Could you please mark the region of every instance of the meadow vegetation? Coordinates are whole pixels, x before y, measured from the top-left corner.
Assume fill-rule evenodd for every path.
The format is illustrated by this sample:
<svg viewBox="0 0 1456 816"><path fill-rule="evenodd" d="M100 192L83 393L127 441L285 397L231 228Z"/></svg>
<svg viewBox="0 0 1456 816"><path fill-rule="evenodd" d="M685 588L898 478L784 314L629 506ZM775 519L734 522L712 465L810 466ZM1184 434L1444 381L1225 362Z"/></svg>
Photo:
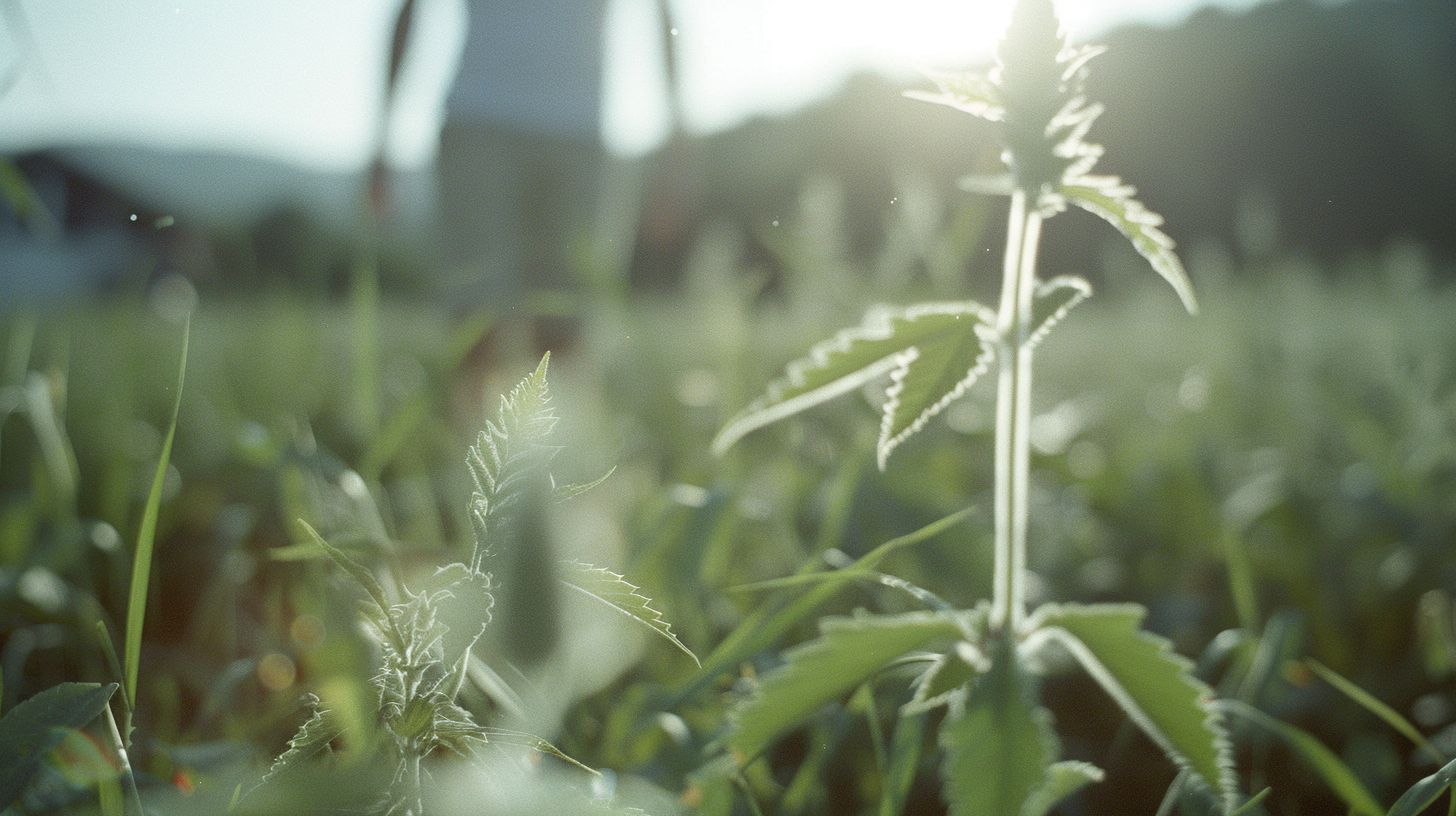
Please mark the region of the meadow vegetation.
<svg viewBox="0 0 1456 816"><path fill-rule="evenodd" d="M890 219L874 261L855 261L820 185L776 237L774 269L744 265L732 231L706 231L674 291L628 292L583 273L580 289L534 311L453 317L415 301L208 295L194 306L167 280L144 299L74 304L61 312L0 314L0 810L17 813L619 813L1290 814L1435 812L1456 774L1456 501L1456 293L1445 270L1408 245L1331 266L1278 254L1234 267L1215 249L1187 252L1188 277L1120 183L1082 184L1099 152L1083 139L1095 114L1075 85L1091 53L1065 51L1025 2L1035 78L1009 71L992 84L946 79L935 98L1006 124L1010 178L974 182L1013 201L1003 309L966 306L965 296L998 297L983 245L946 238L980 200L916 200L919 222ZM1036 273L1022 237L1077 198L1139 245L1136 252L1087 252L1098 285ZM815 340L859 324L835 349L851 352L953 311L957 338L877 346L840 370L826 351L762 394ZM959 366L934 394L908 377L938 354ZM946 308L889 312L860 324L870 304L923 302ZM1017 391L1016 361L1035 349L1035 390ZM1052 141L1024 119L1069 112ZM958 393L967 372L985 368L985 382Z"/></svg>

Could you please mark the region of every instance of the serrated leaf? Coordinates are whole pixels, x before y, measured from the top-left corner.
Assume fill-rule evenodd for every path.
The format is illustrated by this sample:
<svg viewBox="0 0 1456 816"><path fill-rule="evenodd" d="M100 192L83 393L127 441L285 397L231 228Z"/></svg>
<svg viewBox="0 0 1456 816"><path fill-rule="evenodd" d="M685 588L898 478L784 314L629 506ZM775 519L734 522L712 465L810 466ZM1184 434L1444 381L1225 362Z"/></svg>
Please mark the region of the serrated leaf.
<svg viewBox="0 0 1456 816"><path fill-rule="evenodd" d="M496 743L513 745L526 748L540 754L554 757L595 776L602 776L600 772L575 759L547 740L536 735L527 732L491 727L481 727L480 732L483 738Z"/></svg>
<svg viewBox="0 0 1456 816"><path fill-rule="evenodd" d="M427 583L427 588L436 594L434 602L438 620L447 627L442 641L444 666L454 667L479 639L490 622L495 601L492 578L489 574L471 570L463 564L454 563L437 570Z"/></svg>
<svg viewBox="0 0 1456 816"><path fill-rule="evenodd" d="M1314 770L1331 790L1347 804L1352 814L1359 816L1379 816L1382 810L1377 801L1350 768L1332 751L1307 732L1287 723L1282 722L1247 704L1236 700L1220 700L1217 704L1220 709L1261 728L1284 742Z"/></svg>
<svg viewBox="0 0 1456 816"><path fill-rule="evenodd" d="M1029 626L1055 636L1137 724L1178 766L1187 768L1231 807L1236 790L1231 750L1224 727L1212 706L1212 690L1191 675L1191 662L1172 651L1169 641L1138 628L1146 612L1140 605L1048 606L1037 612Z"/></svg>
<svg viewBox="0 0 1456 816"><path fill-rule="evenodd" d="M1035 348L1064 317L1077 305L1092 295L1091 284L1084 279L1074 276L1059 276L1049 280L1038 282L1034 291L1032 324L1034 328L1026 341L1028 347Z"/></svg>
<svg viewBox="0 0 1456 816"><path fill-rule="evenodd" d="M975 649L969 643L962 641L953 648L936 657L917 680L912 699L901 708L904 713L922 713L948 703L952 697L974 679L984 666L977 667L965 657L985 659L977 654L962 656L963 651Z"/></svg>
<svg viewBox="0 0 1456 816"><path fill-rule="evenodd" d="M299 767L321 752L327 751L331 742L342 733L342 726L332 711L321 707L319 697L310 693L306 699L311 714L291 739L286 750L276 758L259 784L265 784Z"/></svg>
<svg viewBox="0 0 1456 816"><path fill-rule="evenodd" d="M821 706L846 694L894 659L938 639L960 637L963 633L957 621L950 616L928 613L911 613L903 615L847 618L833 617L820 620L821 637L784 653L786 664L765 676L755 695L735 711L728 743L743 760L754 758L781 733L801 723Z"/></svg>
<svg viewBox="0 0 1456 816"><path fill-rule="evenodd" d="M1048 782L1048 770L1058 751L1048 712L1036 703L1030 677L1022 670L1013 646L1005 638L998 638L991 656L991 666L974 684L961 711L953 713L940 729L941 742L946 754L942 770L945 781L944 791L951 816L1026 816L1035 803L1035 796Z"/></svg>
<svg viewBox="0 0 1456 816"><path fill-rule="evenodd" d="M891 384L887 390L888 400L884 406L877 452L878 465L883 471L893 450L924 427L927 422L964 393L993 362L996 336L989 313L983 312L976 315L977 322L967 331L952 324L932 339L928 338L912 348L914 355L891 372Z"/></svg>
<svg viewBox="0 0 1456 816"><path fill-rule="evenodd" d="M1456 761L1452 761L1433 774L1422 779L1406 791L1391 808L1387 816L1418 816L1445 792L1450 791L1452 796L1456 797Z"/></svg>
<svg viewBox="0 0 1456 816"><path fill-rule="evenodd" d="M0 719L0 812L20 797L45 754L58 744L70 730L84 727L100 714L118 687L116 683L103 685L92 683L61 683L38 693L16 705Z"/></svg>
<svg viewBox="0 0 1456 816"><path fill-rule="evenodd" d="M501 397L495 421L488 421L467 454L466 463L475 485L469 506L476 542L470 566L477 571L498 541L509 539L512 509L537 480L547 483L546 467L557 451L547 443L558 421L551 399L547 378L550 356L548 351L535 370L514 387L508 395Z"/></svg>
<svg viewBox="0 0 1456 816"><path fill-rule="evenodd" d="M749 432L853 390L889 373L890 377L878 449L881 469L890 452L964 391L991 365L994 346L994 312L976 303L967 301L922 304L904 308L880 307L869 311L861 324L813 347L807 356L788 365L785 377L770 384L766 393L726 425L714 441L713 448L719 454Z"/></svg>
<svg viewBox="0 0 1456 816"><path fill-rule="evenodd" d="M1134 198L1136 189L1113 176L1082 176L1068 180L1061 186L1060 193L1071 203L1105 220L1130 240L1136 251L1148 261L1154 270L1171 285L1189 313L1196 313L1198 309L1191 282L1177 254L1173 240L1161 231L1162 217L1148 209Z"/></svg>
<svg viewBox="0 0 1456 816"><path fill-rule="evenodd" d="M928 77L938 85L937 92L906 91L904 95L909 98L947 106L973 115L990 122L1001 122L1005 117L1005 109L1000 88L989 77L974 73L950 73L928 72Z"/></svg>
<svg viewBox="0 0 1456 816"><path fill-rule="evenodd" d="M670 624L664 620L660 612L651 606L651 600L637 591L639 587L629 582L621 575L601 567L574 561L564 561L563 566L568 574L560 579L567 586L615 610L649 629L670 642L687 655L701 668L701 663L697 657L672 631Z"/></svg>
<svg viewBox="0 0 1456 816"><path fill-rule="evenodd" d="M1098 767L1089 763L1077 761L1064 761L1052 764L1048 770L1046 784L1034 793L1025 808L1026 816L1046 816L1056 804L1090 784L1101 782L1106 774Z"/></svg>

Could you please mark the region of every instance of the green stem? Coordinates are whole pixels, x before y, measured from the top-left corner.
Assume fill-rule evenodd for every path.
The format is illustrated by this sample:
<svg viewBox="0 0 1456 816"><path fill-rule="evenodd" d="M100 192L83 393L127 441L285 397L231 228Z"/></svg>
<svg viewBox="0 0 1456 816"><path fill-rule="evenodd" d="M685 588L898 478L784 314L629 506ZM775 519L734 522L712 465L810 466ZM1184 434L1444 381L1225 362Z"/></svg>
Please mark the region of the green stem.
<svg viewBox="0 0 1456 816"><path fill-rule="evenodd" d="M1018 190L1012 197L998 321L1000 369L997 396L994 517L995 523L995 556L992 625L997 629L1019 630L1025 615L1025 586L1029 480L1029 433L1031 416L1032 352L1026 342L1032 331L1032 305L1035 287L1035 266L1042 216L1029 206L1026 191Z"/></svg>
<svg viewBox="0 0 1456 816"><path fill-rule="evenodd" d="M146 811L142 806L134 773L131 765L127 748L109 703L104 710L106 720L113 743L113 748L116 752L121 765L121 775L125 778L127 788L136 816L145 816Z"/></svg>

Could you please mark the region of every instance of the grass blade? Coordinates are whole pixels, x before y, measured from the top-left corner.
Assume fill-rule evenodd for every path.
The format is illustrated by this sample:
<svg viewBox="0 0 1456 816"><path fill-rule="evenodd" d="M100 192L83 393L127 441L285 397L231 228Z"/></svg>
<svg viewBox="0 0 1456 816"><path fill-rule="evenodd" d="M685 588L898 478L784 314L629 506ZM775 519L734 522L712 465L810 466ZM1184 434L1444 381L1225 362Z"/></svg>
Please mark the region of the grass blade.
<svg viewBox="0 0 1456 816"><path fill-rule="evenodd" d="M129 748L132 726L131 715L135 708L141 646L159 507L177 424L186 369L190 334L190 318L184 327L171 415L150 489L146 501L137 537L130 586L124 646L124 692L127 704L125 725L123 737L125 745Z"/></svg>
<svg viewBox="0 0 1456 816"><path fill-rule="evenodd" d="M928 524L917 530L885 542L843 570L821 573L827 580L771 614L750 614L720 645L704 662L705 668L677 699L684 699L742 661L775 643L782 635L825 603L843 586L871 569L895 551L927 540L968 518L976 512L976 508L965 508Z"/></svg>
<svg viewBox="0 0 1456 816"><path fill-rule="evenodd" d="M1447 764L1435 773L1419 781L1402 795L1391 809L1388 816L1418 816L1444 792L1451 788L1452 803L1451 807L1456 809L1456 778L1456 760Z"/></svg>
<svg viewBox="0 0 1456 816"><path fill-rule="evenodd" d="M1446 763L1449 759L1420 733L1412 724L1393 708L1376 698L1357 684L1317 661L1309 658L1305 663L1315 674L1368 711L1375 715L1404 736L1435 760L1438 765Z"/></svg>
<svg viewBox="0 0 1456 816"><path fill-rule="evenodd" d="M1382 809L1368 790L1348 766L1332 751L1306 731L1276 719L1245 703L1235 700L1222 700L1215 703L1216 707L1262 729L1282 741L1304 760L1336 795L1347 804L1352 814L1359 816L1380 816Z"/></svg>

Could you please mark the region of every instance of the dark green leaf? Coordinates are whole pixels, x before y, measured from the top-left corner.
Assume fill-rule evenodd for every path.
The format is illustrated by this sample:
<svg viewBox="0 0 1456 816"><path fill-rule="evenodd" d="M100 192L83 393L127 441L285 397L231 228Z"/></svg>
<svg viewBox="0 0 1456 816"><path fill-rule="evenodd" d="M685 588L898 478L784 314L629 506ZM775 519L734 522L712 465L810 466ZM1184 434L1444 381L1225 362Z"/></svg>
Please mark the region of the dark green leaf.
<svg viewBox="0 0 1456 816"><path fill-rule="evenodd" d="M991 665L971 689L962 711L953 714L941 728L941 742L947 754L943 766L945 793L951 816L1027 816L1037 804L1036 795L1048 783L1048 771L1058 751L1048 712L1036 703L1032 683L1021 667L1012 643L999 638L991 655Z"/></svg>
<svg viewBox="0 0 1456 816"><path fill-rule="evenodd" d="M118 687L115 683L103 685L92 683L61 683L37 694L16 705L0 721L0 812L18 799L45 754L61 741L69 730L83 728L100 714Z"/></svg>
<svg viewBox="0 0 1456 816"><path fill-rule="evenodd" d="M961 624L948 615L913 613L904 615L848 618L828 618L821 621L821 638L785 652L786 664L765 676L755 696L736 710L728 742L744 761L756 756L780 734L799 724L821 706L849 692L894 659L934 640L962 636Z"/></svg>

